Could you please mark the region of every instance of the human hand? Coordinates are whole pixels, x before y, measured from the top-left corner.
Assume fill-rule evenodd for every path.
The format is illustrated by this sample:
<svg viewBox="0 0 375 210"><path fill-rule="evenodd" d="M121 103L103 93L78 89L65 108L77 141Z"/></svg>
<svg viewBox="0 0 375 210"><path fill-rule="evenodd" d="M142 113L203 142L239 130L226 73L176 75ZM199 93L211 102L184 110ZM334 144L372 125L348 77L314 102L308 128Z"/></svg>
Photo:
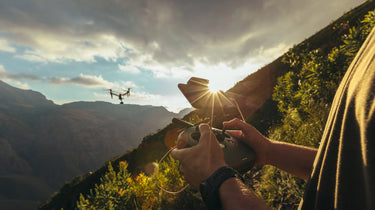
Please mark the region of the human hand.
<svg viewBox="0 0 375 210"><path fill-rule="evenodd" d="M202 181L206 179L214 172L218 169L222 167L227 165L224 160L224 155L222 150L215 136L212 132L210 128L207 124L202 124L198 127L201 135L198 144L194 146L189 148L185 148L188 141L188 137L186 133L182 132L179 136L177 142L177 148L171 151L172 157L180 161L180 169L183 174L185 179L191 184L191 186L197 190L199 190L199 186Z"/></svg>
<svg viewBox="0 0 375 210"><path fill-rule="evenodd" d="M240 129L238 130L227 130L226 133L239 140L250 146L255 152L256 154L256 160L255 165L263 165L267 164L268 157L267 156L268 148L271 143L269 139L264 136L257 130L252 126L244 122L237 118L222 123L225 128Z"/></svg>
<svg viewBox="0 0 375 210"><path fill-rule="evenodd" d="M214 103L215 104L220 104L220 107L226 109L234 109L235 105L230 97L229 99L226 94L222 91L218 94L212 93L208 86L209 80L201 78L195 77L191 77L186 84L178 84L178 87L192 106L195 108L202 110L211 110Z"/></svg>

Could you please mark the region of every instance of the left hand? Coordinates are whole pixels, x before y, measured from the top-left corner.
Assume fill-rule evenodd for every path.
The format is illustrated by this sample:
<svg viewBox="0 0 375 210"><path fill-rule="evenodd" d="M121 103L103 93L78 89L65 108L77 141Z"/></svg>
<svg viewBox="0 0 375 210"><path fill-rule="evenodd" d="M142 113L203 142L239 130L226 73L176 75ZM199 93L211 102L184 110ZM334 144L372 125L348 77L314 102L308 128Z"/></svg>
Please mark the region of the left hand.
<svg viewBox="0 0 375 210"><path fill-rule="evenodd" d="M180 169L183 174L185 178L191 185L191 186L197 190L199 190L199 186L201 182L209 177L213 173L218 169L222 167L227 165L224 160L224 154L215 136L207 124L202 124L198 127L201 135L198 144L192 147L188 148L183 148L187 145L188 137L184 131L179 136L177 142L177 148L171 152L172 157L180 161Z"/></svg>

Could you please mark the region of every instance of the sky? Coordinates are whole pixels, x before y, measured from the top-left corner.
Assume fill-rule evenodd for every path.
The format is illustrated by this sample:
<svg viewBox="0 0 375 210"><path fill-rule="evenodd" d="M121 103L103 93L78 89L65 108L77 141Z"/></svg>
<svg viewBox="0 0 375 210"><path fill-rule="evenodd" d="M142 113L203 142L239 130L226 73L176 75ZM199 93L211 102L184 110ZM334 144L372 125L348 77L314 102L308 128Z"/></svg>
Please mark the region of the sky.
<svg viewBox="0 0 375 210"><path fill-rule="evenodd" d="M119 99L111 99L107 89L119 90L131 88L131 97L125 98L124 103L146 105L164 106L169 110L175 112L190 106L177 87L177 83L185 83L192 76L210 79L210 84L225 91L247 76L280 56L290 48L312 35L348 11L364 2L357 0L226 0L219 1L208 0L29 0L0 0L0 80L19 88L36 90L58 105L78 101L106 101L112 103L119 103Z"/></svg>

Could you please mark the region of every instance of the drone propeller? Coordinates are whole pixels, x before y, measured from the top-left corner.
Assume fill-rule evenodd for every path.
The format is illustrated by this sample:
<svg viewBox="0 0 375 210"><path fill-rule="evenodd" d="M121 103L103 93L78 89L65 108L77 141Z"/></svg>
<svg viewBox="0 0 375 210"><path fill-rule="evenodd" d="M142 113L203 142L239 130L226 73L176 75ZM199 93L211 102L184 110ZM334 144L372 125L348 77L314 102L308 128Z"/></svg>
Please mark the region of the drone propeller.
<svg viewBox="0 0 375 210"><path fill-rule="evenodd" d="M133 88L126 88L128 89L121 88L122 91L127 92L129 89L129 91Z"/></svg>
<svg viewBox="0 0 375 210"><path fill-rule="evenodd" d="M110 94L112 99L113 99L113 96L115 93L112 89L102 88L102 90L107 92L108 90Z"/></svg>
<svg viewBox="0 0 375 210"><path fill-rule="evenodd" d="M128 98L130 96L130 92L131 88L127 88L129 89L122 89L123 92L125 92L121 95L127 95Z"/></svg>

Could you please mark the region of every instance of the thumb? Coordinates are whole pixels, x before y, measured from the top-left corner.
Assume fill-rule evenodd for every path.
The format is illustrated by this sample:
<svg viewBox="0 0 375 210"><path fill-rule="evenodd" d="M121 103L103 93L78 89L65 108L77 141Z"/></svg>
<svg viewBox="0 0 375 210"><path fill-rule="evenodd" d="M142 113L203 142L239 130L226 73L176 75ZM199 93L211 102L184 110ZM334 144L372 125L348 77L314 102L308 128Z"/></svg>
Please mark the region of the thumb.
<svg viewBox="0 0 375 210"><path fill-rule="evenodd" d="M184 131L180 133L177 139L176 147L177 149L181 149L186 147L188 142L188 137L186 133L186 131L185 133Z"/></svg>
<svg viewBox="0 0 375 210"><path fill-rule="evenodd" d="M171 155L174 159L182 161L187 154L189 149L191 148L179 149L175 149L177 148L173 149L171 152Z"/></svg>
<svg viewBox="0 0 375 210"><path fill-rule="evenodd" d="M200 137L198 144L199 145L205 144L209 142L210 140L211 130L208 124L207 124L204 123L199 125Z"/></svg>

